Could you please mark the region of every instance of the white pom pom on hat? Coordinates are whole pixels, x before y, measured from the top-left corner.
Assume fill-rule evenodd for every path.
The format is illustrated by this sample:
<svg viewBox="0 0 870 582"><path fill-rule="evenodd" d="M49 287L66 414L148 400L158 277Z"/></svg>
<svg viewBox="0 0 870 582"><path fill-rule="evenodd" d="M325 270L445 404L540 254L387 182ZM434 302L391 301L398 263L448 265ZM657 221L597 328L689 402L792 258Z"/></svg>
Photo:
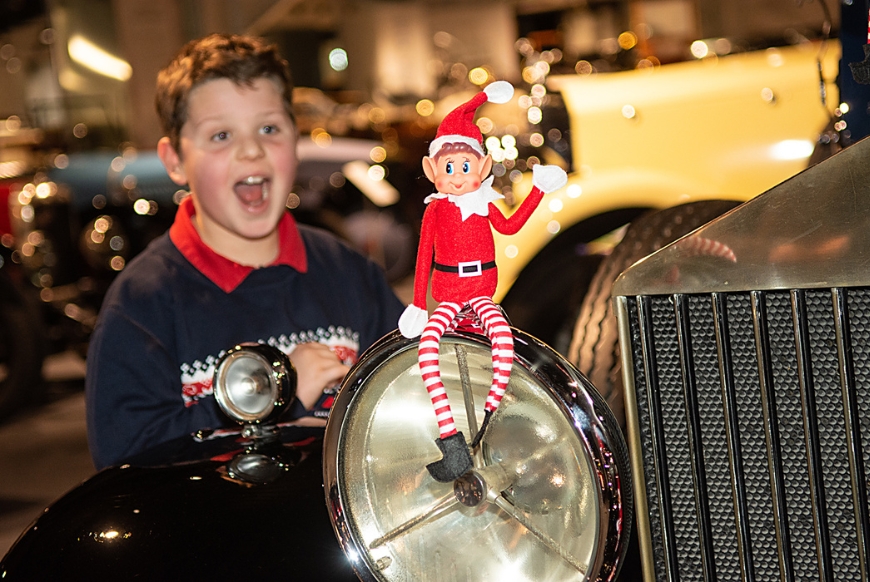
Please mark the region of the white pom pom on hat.
<svg viewBox="0 0 870 582"><path fill-rule="evenodd" d="M466 143L482 155L484 154L482 133L474 122L474 116L478 108L485 103L489 102L501 104L506 103L513 97L514 89L512 85L505 81L496 81L487 86L483 91L477 94L470 100L447 114L440 124L434 140L430 143L429 152L430 157L435 155L445 143Z"/></svg>
<svg viewBox="0 0 870 582"><path fill-rule="evenodd" d="M509 102L514 93L514 87L509 83L505 81L496 81L485 87L484 92L488 98L487 100L494 103L501 104Z"/></svg>

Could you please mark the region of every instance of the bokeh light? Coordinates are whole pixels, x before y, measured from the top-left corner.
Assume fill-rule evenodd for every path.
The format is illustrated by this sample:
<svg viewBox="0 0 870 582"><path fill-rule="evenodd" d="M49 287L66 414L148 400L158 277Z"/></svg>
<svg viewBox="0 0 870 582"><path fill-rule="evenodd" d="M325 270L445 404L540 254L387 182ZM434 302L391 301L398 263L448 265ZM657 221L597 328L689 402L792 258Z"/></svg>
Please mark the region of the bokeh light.
<svg viewBox="0 0 870 582"><path fill-rule="evenodd" d="M328 59L330 67L334 70L339 72L347 69L349 63L347 54L345 50L341 48L335 48L330 51Z"/></svg>
<svg viewBox="0 0 870 582"><path fill-rule="evenodd" d="M708 45L702 40L697 40L691 43L690 50L691 54L697 59L701 59L708 56L710 52Z"/></svg>
<svg viewBox="0 0 870 582"><path fill-rule="evenodd" d="M368 177L373 181L382 181L386 176L386 171L384 167L380 165L376 164L371 166L368 170Z"/></svg>
<svg viewBox="0 0 870 582"><path fill-rule="evenodd" d="M576 73L580 75L590 75L594 72L594 68L590 62L585 60L581 60L576 63L574 68Z"/></svg>
<svg viewBox="0 0 870 582"><path fill-rule="evenodd" d="M627 31L623 32L618 36L617 41L620 47L624 50L629 50L635 47L638 41L638 38L633 32Z"/></svg>
<svg viewBox="0 0 870 582"><path fill-rule="evenodd" d="M422 99L416 103L415 109L418 114L423 117L431 116L434 112L435 108L434 104L431 100L427 99Z"/></svg>
<svg viewBox="0 0 870 582"><path fill-rule="evenodd" d="M385 161L387 155L384 147L380 146L375 146L370 152L370 158L373 162L378 163Z"/></svg>
<svg viewBox="0 0 870 582"><path fill-rule="evenodd" d="M487 83L490 77L490 76L487 70L481 67L477 67L469 71L468 77L471 82L476 85L481 86Z"/></svg>

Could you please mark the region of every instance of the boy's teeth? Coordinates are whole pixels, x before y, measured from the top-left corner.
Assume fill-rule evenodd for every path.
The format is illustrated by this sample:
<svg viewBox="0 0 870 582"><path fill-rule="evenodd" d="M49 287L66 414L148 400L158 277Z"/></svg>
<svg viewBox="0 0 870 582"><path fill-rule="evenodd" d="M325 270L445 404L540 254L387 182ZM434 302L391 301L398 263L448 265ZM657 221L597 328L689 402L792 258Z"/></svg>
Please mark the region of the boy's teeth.
<svg viewBox="0 0 870 582"><path fill-rule="evenodd" d="M261 204L269 198L270 182L267 178L260 176L248 176L239 180L234 187L234 191L241 201L246 204L253 205Z"/></svg>

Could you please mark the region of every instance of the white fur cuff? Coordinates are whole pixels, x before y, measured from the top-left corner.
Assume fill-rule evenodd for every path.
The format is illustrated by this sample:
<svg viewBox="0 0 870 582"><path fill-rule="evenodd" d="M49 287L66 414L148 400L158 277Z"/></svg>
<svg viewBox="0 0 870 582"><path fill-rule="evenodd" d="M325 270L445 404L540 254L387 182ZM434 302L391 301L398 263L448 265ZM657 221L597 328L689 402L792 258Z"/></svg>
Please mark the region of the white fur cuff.
<svg viewBox="0 0 870 582"><path fill-rule="evenodd" d="M400 317L398 324L399 329L403 336L410 339L421 335L428 321L428 315L427 311L412 304L407 306Z"/></svg>
<svg viewBox="0 0 870 582"><path fill-rule="evenodd" d="M550 193L566 185L567 181L567 175L565 171L558 166L550 165L544 165L538 164L533 167L533 185L545 193Z"/></svg>

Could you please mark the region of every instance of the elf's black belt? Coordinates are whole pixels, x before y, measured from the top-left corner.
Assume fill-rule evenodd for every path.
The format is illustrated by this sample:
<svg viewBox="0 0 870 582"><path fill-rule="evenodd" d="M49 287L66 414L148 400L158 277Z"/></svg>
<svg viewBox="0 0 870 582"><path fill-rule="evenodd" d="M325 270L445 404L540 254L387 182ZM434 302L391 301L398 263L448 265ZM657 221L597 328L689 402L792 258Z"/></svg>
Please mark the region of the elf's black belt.
<svg viewBox="0 0 870 582"><path fill-rule="evenodd" d="M459 262L457 266L446 265L438 263L434 263L434 268L439 271L458 274L461 277L467 277L480 276L484 270L495 268L496 264L495 260L483 263L479 261Z"/></svg>

